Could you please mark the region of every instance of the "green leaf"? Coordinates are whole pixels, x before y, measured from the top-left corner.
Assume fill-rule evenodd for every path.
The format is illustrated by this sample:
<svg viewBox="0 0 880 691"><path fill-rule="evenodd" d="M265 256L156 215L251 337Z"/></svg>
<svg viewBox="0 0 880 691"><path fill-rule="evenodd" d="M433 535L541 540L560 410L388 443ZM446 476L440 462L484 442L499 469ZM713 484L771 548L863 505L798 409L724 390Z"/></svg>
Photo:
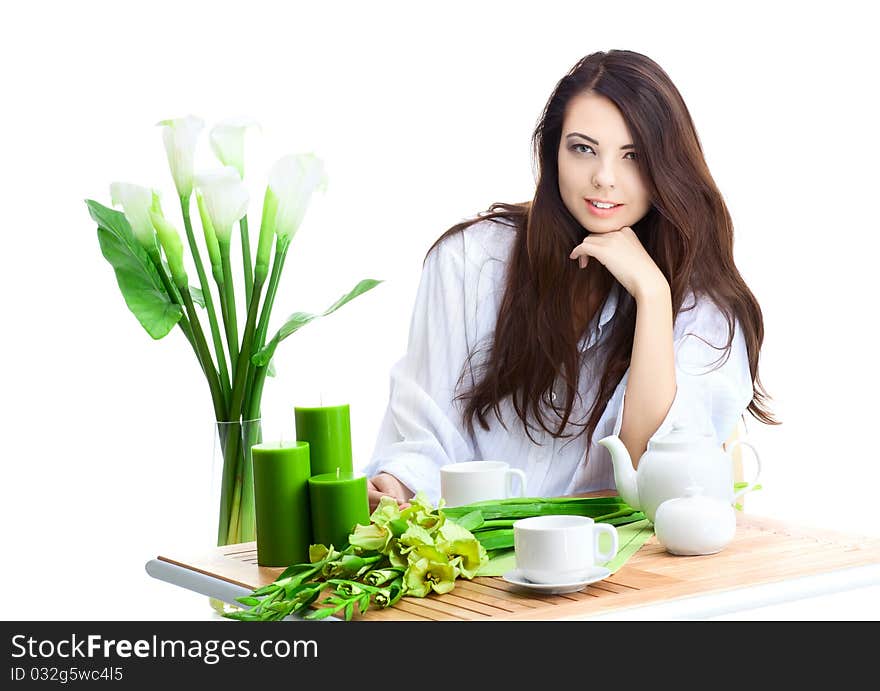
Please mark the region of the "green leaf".
<svg viewBox="0 0 880 691"><path fill-rule="evenodd" d="M182 310L168 294L155 267L146 252L134 236L124 213L106 207L93 200L86 200L91 217L98 225L98 239L103 255L114 269L118 285L128 307L151 337L158 340L166 336L183 315Z"/></svg>
<svg viewBox="0 0 880 691"><path fill-rule="evenodd" d="M297 312L290 315L285 323L267 344L260 350L252 356L251 362L257 366L264 366L270 361L278 344L283 340L313 320L332 313L348 302L378 285L381 281L373 279L363 279L351 291L340 298L321 314L314 314L303 312Z"/></svg>
<svg viewBox="0 0 880 691"><path fill-rule="evenodd" d="M453 522L470 531L473 531L483 526L486 521L484 521L482 513L478 510L473 510L454 520Z"/></svg>
<svg viewBox="0 0 880 691"><path fill-rule="evenodd" d="M267 368L267 377L276 377L276 369L274 363L274 358L269 361Z"/></svg>
<svg viewBox="0 0 880 691"><path fill-rule="evenodd" d="M476 576L501 576L516 567L515 551L512 547L508 549L502 549L494 551L488 562L482 565L477 571Z"/></svg>
<svg viewBox="0 0 880 691"><path fill-rule="evenodd" d="M203 293L201 289L190 284L189 289L192 300L203 308L205 308L205 301Z"/></svg>
<svg viewBox="0 0 880 691"><path fill-rule="evenodd" d="M318 620L326 618L334 614L336 610L333 606L326 606L313 610L304 616L305 619L312 620Z"/></svg>

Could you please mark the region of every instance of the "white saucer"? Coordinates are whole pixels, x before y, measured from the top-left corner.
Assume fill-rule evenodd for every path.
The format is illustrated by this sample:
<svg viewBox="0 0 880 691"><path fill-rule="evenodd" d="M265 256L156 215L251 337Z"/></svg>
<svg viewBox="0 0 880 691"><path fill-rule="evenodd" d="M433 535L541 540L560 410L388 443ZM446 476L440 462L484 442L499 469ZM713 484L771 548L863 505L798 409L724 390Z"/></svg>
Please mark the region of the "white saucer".
<svg viewBox="0 0 880 691"><path fill-rule="evenodd" d="M594 567L584 578L574 582L548 584L532 582L525 578L519 569L514 569L505 573L502 578L509 583L535 591L550 594L561 594L575 592L581 590L587 585L602 580L611 574L610 570L604 567Z"/></svg>

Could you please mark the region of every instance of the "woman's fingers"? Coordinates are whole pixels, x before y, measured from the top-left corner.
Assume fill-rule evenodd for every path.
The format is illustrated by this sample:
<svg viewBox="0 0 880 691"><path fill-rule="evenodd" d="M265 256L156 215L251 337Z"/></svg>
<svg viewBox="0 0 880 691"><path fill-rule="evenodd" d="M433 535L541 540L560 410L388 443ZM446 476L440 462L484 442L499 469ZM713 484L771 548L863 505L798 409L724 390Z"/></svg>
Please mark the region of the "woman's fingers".
<svg viewBox="0 0 880 691"><path fill-rule="evenodd" d="M381 473L373 478L368 478L368 498L371 510L377 507L382 496L389 496L397 502L401 508L405 508L409 506L408 495L403 485L395 478L385 473Z"/></svg>

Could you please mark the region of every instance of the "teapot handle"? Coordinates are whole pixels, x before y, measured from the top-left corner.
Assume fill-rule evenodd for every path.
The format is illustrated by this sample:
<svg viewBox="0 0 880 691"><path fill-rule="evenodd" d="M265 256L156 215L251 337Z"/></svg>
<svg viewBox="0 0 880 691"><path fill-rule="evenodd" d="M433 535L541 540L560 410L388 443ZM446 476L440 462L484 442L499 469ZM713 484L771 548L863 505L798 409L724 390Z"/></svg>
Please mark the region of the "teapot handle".
<svg viewBox="0 0 880 691"><path fill-rule="evenodd" d="M757 449L749 442L741 440L735 440L726 453L731 454L734 448L739 445L748 446L754 454L757 464L757 473L749 485L734 494L734 500L736 500L748 492L752 491L756 485L761 473L761 461Z"/></svg>

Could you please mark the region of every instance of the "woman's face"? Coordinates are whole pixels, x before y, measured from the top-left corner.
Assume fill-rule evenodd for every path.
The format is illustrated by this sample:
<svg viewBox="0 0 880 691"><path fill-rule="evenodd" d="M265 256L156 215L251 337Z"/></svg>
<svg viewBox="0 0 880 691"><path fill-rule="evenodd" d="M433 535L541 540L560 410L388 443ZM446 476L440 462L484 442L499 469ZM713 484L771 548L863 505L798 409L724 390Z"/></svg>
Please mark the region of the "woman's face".
<svg viewBox="0 0 880 691"><path fill-rule="evenodd" d="M594 94L582 94L570 100L564 120L558 155L559 186L561 198L572 215L591 233L605 233L633 225L644 217L651 207L648 191L640 172L632 139L622 115L613 102L603 96ZM588 200L611 202L618 205L611 210L597 209Z"/></svg>

